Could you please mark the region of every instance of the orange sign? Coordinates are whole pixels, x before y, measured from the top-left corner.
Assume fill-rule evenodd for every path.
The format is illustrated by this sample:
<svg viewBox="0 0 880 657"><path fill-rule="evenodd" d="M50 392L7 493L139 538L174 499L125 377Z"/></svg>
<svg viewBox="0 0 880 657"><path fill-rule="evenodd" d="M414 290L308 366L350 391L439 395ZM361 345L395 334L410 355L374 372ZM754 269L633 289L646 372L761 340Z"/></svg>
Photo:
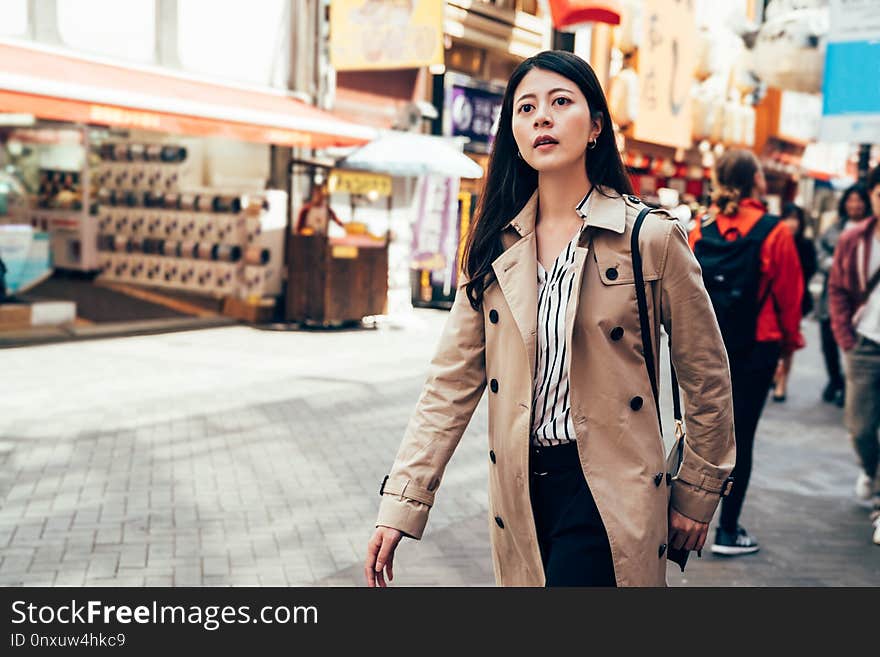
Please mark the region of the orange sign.
<svg viewBox="0 0 880 657"><path fill-rule="evenodd" d="M634 128L635 139L675 147L688 148L691 144L691 106L690 97L696 58L696 32L693 2L689 0L645 0L643 12L643 32L639 55L639 106Z"/></svg>

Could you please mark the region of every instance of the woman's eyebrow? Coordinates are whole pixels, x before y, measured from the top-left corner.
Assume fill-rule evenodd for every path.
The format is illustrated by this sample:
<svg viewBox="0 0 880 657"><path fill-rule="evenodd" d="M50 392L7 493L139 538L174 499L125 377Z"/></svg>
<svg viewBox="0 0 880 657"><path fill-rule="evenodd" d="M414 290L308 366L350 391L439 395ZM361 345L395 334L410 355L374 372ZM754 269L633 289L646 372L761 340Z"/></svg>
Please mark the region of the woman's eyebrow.
<svg viewBox="0 0 880 657"><path fill-rule="evenodd" d="M555 88L548 91L546 95L550 95L554 93L562 91L562 92L573 93L569 88L563 88ZM518 103L524 99L529 97L533 98L537 97L535 93L526 93L521 96L517 99L516 103Z"/></svg>

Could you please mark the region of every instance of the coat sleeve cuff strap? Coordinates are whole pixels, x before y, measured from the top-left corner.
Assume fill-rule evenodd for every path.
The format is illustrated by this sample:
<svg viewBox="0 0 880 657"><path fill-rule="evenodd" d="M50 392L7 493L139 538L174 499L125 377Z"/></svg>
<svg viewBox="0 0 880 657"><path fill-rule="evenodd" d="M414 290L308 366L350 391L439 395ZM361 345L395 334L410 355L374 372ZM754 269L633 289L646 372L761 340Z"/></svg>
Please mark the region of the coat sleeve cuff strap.
<svg viewBox="0 0 880 657"><path fill-rule="evenodd" d="M681 468L676 478L690 485L723 497L728 495L732 486L733 478L729 476L724 478L718 478L704 473L683 463Z"/></svg>
<svg viewBox="0 0 880 657"><path fill-rule="evenodd" d="M434 500L434 492L430 491L415 484L409 479L403 479L386 476L380 489L380 495L386 495L397 496L419 502L429 507L433 506Z"/></svg>

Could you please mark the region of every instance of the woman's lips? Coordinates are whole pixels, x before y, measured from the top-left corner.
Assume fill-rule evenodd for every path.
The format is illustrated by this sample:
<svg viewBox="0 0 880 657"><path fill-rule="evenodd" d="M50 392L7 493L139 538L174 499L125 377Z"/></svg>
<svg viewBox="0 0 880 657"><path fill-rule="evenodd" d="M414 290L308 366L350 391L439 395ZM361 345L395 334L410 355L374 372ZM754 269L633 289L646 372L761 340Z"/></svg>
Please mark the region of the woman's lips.
<svg viewBox="0 0 880 657"><path fill-rule="evenodd" d="M541 152L548 151L557 146L558 146L558 142L546 142L536 145L534 150Z"/></svg>

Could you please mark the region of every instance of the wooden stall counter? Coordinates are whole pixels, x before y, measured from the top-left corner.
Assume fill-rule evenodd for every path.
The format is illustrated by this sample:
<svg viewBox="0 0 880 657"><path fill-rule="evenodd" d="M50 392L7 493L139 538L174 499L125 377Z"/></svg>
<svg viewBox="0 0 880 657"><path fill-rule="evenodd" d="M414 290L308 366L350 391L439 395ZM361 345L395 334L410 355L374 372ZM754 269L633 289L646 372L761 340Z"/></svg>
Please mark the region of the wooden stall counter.
<svg viewBox="0 0 880 657"><path fill-rule="evenodd" d="M324 235L307 235L293 234L289 236L288 249L287 321L328 325L359 321L367 316L385 314L387 310L388 278L388 244L386 238L378 239L369 235L350 235L331 239Z"/></svg>

